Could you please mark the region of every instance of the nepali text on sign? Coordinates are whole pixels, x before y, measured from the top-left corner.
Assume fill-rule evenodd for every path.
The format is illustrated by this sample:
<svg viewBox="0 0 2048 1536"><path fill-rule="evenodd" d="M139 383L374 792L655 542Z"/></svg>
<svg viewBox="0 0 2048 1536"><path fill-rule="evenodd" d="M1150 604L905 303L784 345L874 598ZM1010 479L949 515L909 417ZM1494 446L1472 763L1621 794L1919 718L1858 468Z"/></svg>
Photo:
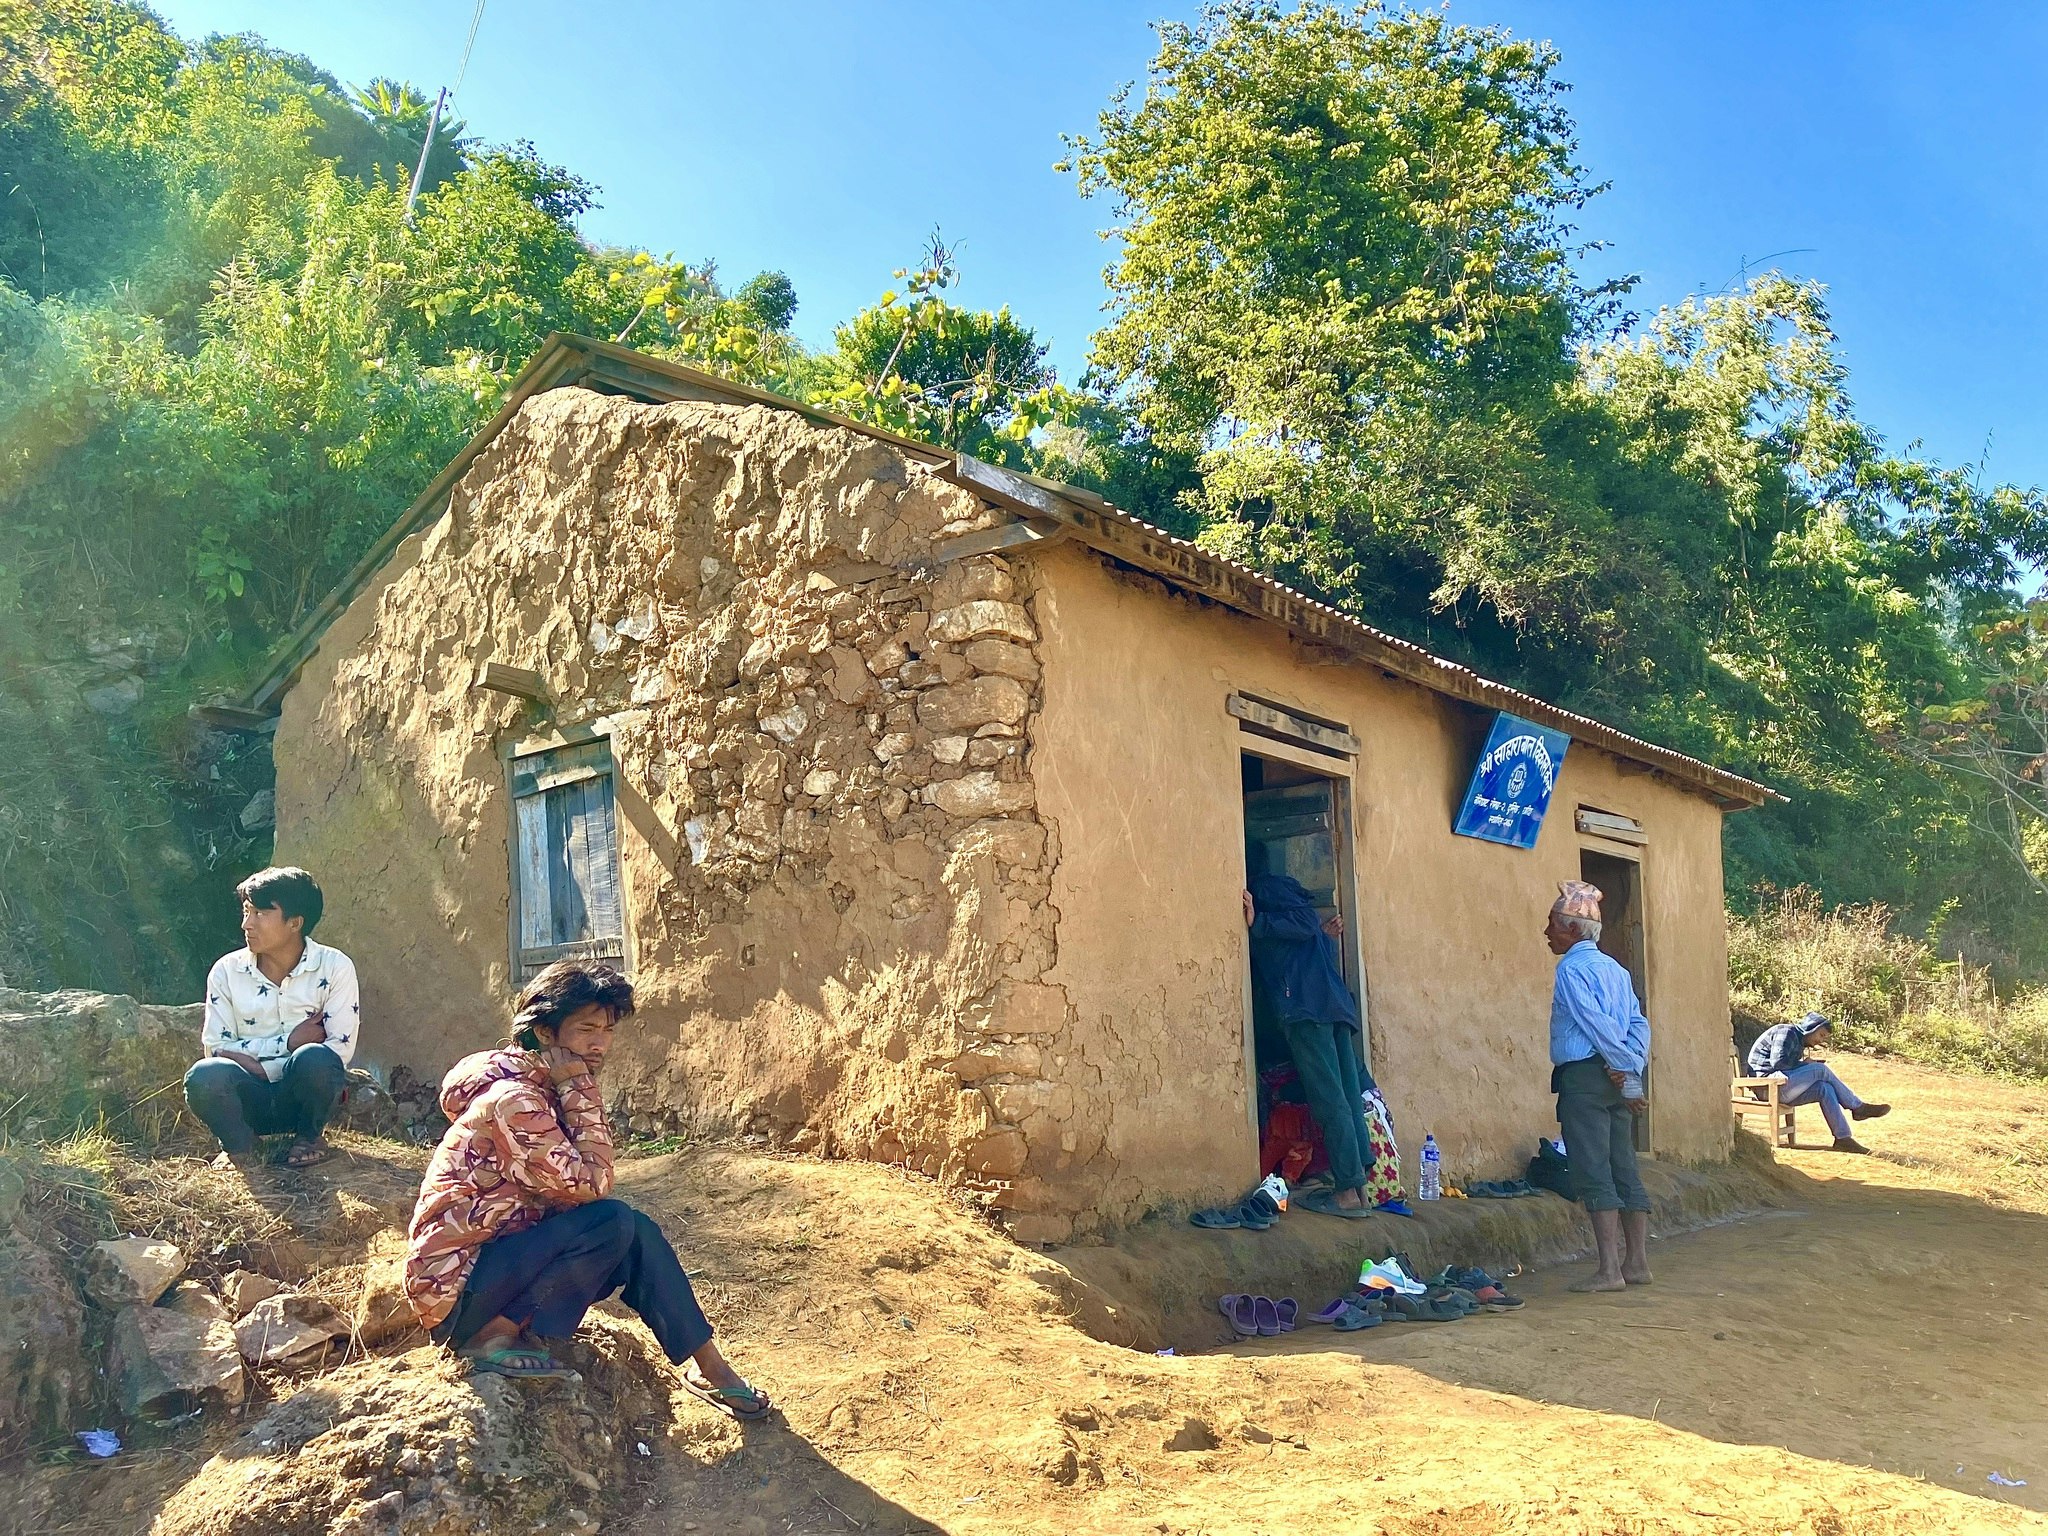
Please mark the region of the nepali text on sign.
<svg viewBox="0 0 2048 1536"><path fill-rule="evenodd" d="M1453 830L1458 834L1526 849L1534 846L1569 744L1568 736L1503 712L1496 716L1485 750L1477 764Z"/></svg>

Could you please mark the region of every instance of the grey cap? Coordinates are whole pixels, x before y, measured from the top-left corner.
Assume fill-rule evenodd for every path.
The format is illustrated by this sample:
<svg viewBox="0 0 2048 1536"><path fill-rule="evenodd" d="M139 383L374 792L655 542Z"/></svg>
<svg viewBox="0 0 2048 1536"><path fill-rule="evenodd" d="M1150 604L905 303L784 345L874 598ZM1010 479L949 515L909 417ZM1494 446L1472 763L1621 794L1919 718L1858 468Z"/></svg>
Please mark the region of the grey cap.
<svg viewBox="0 0 2048 1536"><path fill-rule="evenodd" d="M1796 1026L1803 1035L1810 1035L1823 1028L1832 1029L1832 1021L1824 1015L1816 1011L1809 1011Z"/></svg>

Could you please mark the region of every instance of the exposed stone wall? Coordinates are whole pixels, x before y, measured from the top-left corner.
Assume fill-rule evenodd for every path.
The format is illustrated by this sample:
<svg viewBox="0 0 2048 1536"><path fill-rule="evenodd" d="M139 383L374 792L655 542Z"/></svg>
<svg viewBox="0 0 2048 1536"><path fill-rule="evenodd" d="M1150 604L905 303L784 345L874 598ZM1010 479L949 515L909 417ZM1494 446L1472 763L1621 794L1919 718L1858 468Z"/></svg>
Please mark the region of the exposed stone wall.
<svg viewBox="0 0 2048 1536"><path fill-rule="evenodd" d="M982 1191L1029 1238L1064 1238L1105 1181L1096 1082L1075 1047L1065 994L1040 980L1056 959L1058 915L1049 901L1059 831L1040 820L1029 760L1040 674L1029 572L992 556L939 562L938 542L996 521L979 500L880 442L778 410L693 404L655 407L564 389L531 400L457 487L449 510L337 624L289 699L279 737L279 855L314 867L329 892L324 937L352 951L366 982L365 1055L435 1071L500 1030L509 986L507 800L501 749L550 729L601 723L613 739L629 918L644 1026L624 1048L607 1090L635 1130L755 1134L798 1147L900 1163ZM485 660L538 670L556 695L552 715L473 686Z"/></svg>

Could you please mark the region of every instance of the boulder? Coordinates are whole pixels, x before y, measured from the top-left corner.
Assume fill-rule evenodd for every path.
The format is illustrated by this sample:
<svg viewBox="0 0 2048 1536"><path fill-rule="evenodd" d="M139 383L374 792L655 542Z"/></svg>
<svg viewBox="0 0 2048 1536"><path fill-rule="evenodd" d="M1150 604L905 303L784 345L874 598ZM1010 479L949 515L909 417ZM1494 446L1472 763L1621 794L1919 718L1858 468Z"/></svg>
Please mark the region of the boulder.
<svg viewBox="0 0 2048 1536"><path fill-rule="evenodd" d="M558 1353L582 1378L536 1389L497 1376L470 1376L444 1350L424 1347L396 1357L373 1357L321 1376L263 1414L171 1494L151 1528L154 1536L427 1536L465 1536L472 1532L591 1532L609 1520L646 1466L635 1448L667 1449L673 1376L639 1331L597 1315Z"/></svg>
<svg viewBox="0 0 2048 1536"><path fill-rule="evenodd" d="M210 1320L233 1321L227 1306L201 1283L194 1281L180 1281L158 1305L187 1315Z"/></svg>
<svg viewBox="0 0 2048 1536"><path fill-rule="evenodd" d="M233 1335L242 1357L253 1364L275 1364L327 1345L330 1340L348 1336L349 1326L334 1307L319 1298L289 1293L270 1296L254 1304L234 1326Z"/></svg>
<svg viewBox="0 0 2048 1536"><path fill-rule="evenodd" d="M237 1268L220 1281L220 1293L233 1317L238 1318L263 1299L279 1294L284 1286L269 1276Z"/></svg>
<svg viewBox="0 0 2048 1536"><path fill-rule="evenodd" d="M113 1377L119 1405L131 1418L167 1419L197 1408L232 1406L244 1401L246 1381L234 1329L224 1320L203 1318L168 1308L131 1305L117 1313L110 1338L109 1374Z"/></svg>
<svg viewBox="0 0 2048 1536"><path fill-rule="evenodd" d="M153 1136L183 1113L177 1084L200 1051L203 1005L168 1007L141 1004L129 997L80 991L33 993L0 988L0 1081L7 1083L17 1125L40 1126L45 1135L59 1134L76 1124L105 1118L121 1135Z"/></svg>
<svg viewBox="0 0 2048 1536"><path fill-rule="evenodd" d="M184 1253L175 1244L134 1236L96 1242L88 1257L85 1284L86 1295L95 1303L112 1311L130 1305L153 1306L183 1274L187 1262Z"/></svg>
<svg viewBox="0 0 2048 1536"><path fill-rule="evenodd" d="M21 1233L0 1235L0 1454L20 1445L25 1439L68 1435L91 1399L96 1377L82 1350L84 1312L57 1258Z"/></svg>
<svg viewBox="0 0 2048 1536"><path fill-rule="evenodd" d="M380 1348L419 1330L419 1325L409 1303L403 1285L406 1233L393 1228L375 1236L369 1246L360 1296L351 1325L358 1341L367 1348Z"/></svg>

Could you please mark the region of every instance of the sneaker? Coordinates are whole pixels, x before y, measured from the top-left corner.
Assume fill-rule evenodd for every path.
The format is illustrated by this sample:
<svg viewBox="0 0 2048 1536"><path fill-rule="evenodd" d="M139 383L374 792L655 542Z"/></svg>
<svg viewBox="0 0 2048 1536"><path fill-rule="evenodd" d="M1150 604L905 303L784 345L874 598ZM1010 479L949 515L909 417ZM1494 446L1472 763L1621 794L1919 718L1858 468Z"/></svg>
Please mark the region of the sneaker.
<svg viewBox="0 0 2048 1536"><path fill-rule="evenodd" d="M1851 1137L1838 1137L1833 1142L1830 1150L1840 1153L1869 1154L1869 1149Z"/></svg>
<svg viewBox="0 0 2048 1536"><path fill-rule="evenodd" d="M1852 1119L1858 1121L1880 1118L1890 1113L1891 1106L1883 1103L1867 1103L1850 1110Z"/></svg>

